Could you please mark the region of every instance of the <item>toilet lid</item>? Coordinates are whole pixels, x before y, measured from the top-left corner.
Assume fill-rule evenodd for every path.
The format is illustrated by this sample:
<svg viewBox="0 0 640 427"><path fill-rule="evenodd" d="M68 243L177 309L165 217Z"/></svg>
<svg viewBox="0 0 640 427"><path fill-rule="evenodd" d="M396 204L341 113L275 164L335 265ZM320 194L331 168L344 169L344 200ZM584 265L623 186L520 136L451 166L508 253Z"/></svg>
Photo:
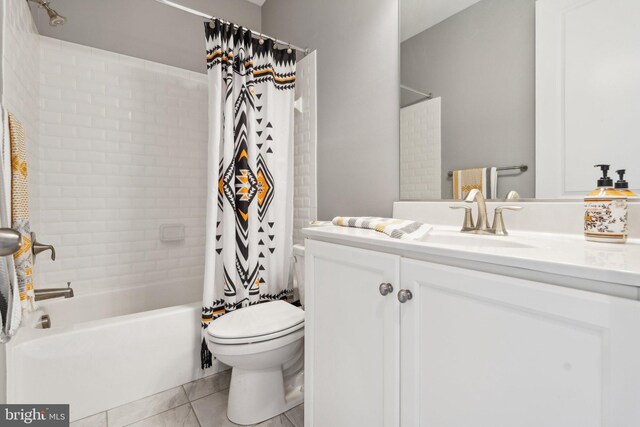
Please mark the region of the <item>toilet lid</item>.
<svg viewBox="0 0 640 427"><path fill-rule="evenodd" d="M289 329L298 329L294 327L303 324L304 320L304 311L284 301L279 300L270 302L258 304L237 310L227 314L221 317L210 324L207 329L207 333L212 337L225 339L250 338L272 334Z"/></svg>

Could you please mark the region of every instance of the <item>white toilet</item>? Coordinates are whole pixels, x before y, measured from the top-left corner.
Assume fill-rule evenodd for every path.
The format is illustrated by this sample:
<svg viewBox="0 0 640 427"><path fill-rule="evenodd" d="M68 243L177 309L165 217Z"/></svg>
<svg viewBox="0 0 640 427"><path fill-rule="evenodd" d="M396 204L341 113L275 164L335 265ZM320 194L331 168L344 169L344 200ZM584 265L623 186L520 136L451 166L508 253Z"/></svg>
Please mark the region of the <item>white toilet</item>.
<svg viewBox="0 0 640 427"><path fill-rule="evenodd" d="M247 307L225 315L213 322L207 329L207 344L213 355L222 362L232 367L232 372L228 402L227 417L236 424L251 425L264 421L284 412L303 402L304 326L304 310L283 301L273 301ZM293 269L301 302L304 305L304 246L294 245L293 250L295 261Z"/></svg>

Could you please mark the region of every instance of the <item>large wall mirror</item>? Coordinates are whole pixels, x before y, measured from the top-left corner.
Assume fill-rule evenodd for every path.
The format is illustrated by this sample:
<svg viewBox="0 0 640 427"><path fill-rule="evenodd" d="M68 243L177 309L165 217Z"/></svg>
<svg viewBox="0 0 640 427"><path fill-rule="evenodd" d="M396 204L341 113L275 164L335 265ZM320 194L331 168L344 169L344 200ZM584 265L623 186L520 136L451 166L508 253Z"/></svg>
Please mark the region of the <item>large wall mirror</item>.
<svg viewBox="0 0 640 427"><path fill-rule="evenodd" d="M523 198L564 198L581 197L595 187L598 172L592 165L603 163L611 164L612 171L623 168L632 189L640 188L640 50L640 0L401 0L401 34L400 191L402 200L423 200L459 198L470 188L480 186L486 195L500 199L513 189Z"/></svg>

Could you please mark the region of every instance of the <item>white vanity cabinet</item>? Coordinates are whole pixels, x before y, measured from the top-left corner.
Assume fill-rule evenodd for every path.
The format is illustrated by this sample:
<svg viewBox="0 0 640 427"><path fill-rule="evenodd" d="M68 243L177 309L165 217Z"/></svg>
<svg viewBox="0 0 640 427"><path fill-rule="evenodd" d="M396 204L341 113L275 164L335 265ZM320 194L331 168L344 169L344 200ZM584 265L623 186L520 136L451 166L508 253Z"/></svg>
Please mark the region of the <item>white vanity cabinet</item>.
<svg viewBox="0 0 640 427"><path fill-rule="evenodd" d="M399 425L400 323L400 307L394 293L399 281L400 257L396 256L308 240L305 249L306 288L305 322L305 426L328 427L382 426L391 427ZM383 283L392 284L394 291L382 297L378 286Z"/></svg>
<svg viewBox="0 0 640 427"><path fill-rule="evenodd" d="M395 255L328 243L307 240L306 381L305 419L307 427L401 426L446 427L539 427L640 426L640 302L533 281L400 257ZM385 297L379 293L379 284L390 282L395 290ZM404 303L399 302L397 295L400 290L409 290L413 297Z"/></svg>

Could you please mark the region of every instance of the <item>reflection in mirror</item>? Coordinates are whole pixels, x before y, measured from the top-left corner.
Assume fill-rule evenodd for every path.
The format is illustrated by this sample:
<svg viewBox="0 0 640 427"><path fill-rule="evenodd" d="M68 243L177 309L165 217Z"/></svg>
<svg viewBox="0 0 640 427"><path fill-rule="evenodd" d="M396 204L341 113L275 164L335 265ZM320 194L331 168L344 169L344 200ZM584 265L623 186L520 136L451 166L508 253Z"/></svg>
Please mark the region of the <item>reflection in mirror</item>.
<svg viewBox="0 0 640 427"><path fill-rule="evenodd" d="M640 78L640 28L637 24L640 2L632 0L401 0L401 151L401 199L406 200L462 198L471 188L481 188L485 196L501 198L514 189L524 198L563 198L582 197L596 186L597 175L593 164L611 164L611 170L625 169L631 190L640 188L640 167L636 167L640 152Z"/></svg>
<svg viewBox="0 0 640 427"><path fill-rule="evenodd" d="M535 0L401 0L401 198L416 200L462 197L473 186L483 186L486 197L503 198L511 190L515 190L523 197L534 197L534 116ZM490 169L486 171L464 171L454 174L448 172L466 169L515 167L492 174ZM520 165L530 166L526 173L518 169Z"/></svg>
<svg viewBox="0 0 640 427"><path fill-rule="evenodd" d="M625 170L624 178L637 193L640 188L640 120L640 13L640 0L537 0L536 7L536 162L538 172L536 176L536 197L550 198L582 196L594 188L598 172L592 167L596 164L610 164L612 176L616 170Z"/></svg>

